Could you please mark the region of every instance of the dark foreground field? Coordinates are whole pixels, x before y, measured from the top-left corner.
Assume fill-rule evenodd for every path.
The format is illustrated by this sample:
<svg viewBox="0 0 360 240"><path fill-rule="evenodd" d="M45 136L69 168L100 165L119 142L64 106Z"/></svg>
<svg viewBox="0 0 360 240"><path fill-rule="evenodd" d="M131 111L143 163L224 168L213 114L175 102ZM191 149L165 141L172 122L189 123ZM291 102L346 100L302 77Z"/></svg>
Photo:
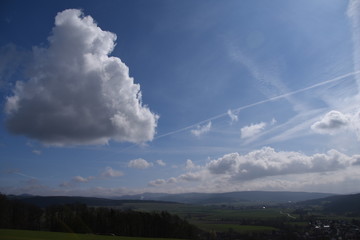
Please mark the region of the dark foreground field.
<svg viewBox="0 0 360 240"><path fill-rule="evenodd" d="M131 237L111 236L107 236L91 234L82 234L70 233L52 232L38 231L20 230L0 229L0 240L160 240L163 238L149 238ZM175 239L171 239L167 238L166 240L177 240Z"/></svg>

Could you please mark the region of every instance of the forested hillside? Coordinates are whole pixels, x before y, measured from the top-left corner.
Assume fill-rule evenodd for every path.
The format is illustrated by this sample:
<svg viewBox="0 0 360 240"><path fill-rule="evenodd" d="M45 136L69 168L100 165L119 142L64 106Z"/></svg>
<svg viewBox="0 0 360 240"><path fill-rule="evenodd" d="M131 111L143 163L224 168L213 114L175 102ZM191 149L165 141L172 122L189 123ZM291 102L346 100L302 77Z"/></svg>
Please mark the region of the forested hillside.
<svg viewBox="0 0 360 240"><path fill-rule="evenodd" d="M351 216L359 216L360 214L360 194L358 193L359 194L340 195L317 199L305 201L300 203L300 205L305 205L307 206L312 205L316 205L321 206L324 212L338 214L345 214Z"/></svg>
<svg viewBox="0 0 360 240"><path fill-rule="evenodd" d="M88 233L99 234L112 234L124 236L154 237L175 238L193 238L199 233L198 229L176 215L172 215L167 212L153 213L130 211L124 211L100 207L89 207L84 204L76 204L56 205L42 208L29 204L14 200L10 200L4 195L0 195L0 228L24 229L35 230L42 230L62 232Z"/></svg>

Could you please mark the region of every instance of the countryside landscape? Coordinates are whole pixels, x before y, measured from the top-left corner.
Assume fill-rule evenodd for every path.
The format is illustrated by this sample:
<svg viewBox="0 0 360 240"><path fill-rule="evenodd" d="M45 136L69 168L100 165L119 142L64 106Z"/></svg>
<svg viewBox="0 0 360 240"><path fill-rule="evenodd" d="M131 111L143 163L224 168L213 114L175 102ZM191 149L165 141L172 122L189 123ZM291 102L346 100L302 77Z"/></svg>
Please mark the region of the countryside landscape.
<svg viewBox="0 0 360 240"><path fill-rule="evenodd" d="M1 196L1 212L0 239L65 239L104 239L128 239L126 237L144 238L201 239L360 239L360 194L344 195L298 192L258 192L235 192L219 194L203 194L199 193L179 194L144 194L140 196L127 196L120 199L111 199L84 197L66 197L18 196Z"/></svg>
<svg viewBox="0 0 360 240"><path fill-rule="evenodd" d="M52 0L0 0L0 240L228 240L360 240L360 0Z"/></svg>

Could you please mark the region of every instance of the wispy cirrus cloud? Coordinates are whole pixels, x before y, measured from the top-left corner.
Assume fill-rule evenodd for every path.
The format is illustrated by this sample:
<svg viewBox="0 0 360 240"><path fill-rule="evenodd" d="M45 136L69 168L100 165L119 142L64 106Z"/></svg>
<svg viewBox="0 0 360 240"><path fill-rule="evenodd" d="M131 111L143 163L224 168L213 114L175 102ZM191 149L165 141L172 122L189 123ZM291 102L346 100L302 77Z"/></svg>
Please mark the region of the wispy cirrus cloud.
<svg viewBox="0 0 360 240"><path fill-rule="evenodd" d="M253 77L257 84L257 88L266 96L269 98L285 94L291 91L281 79L279 72L279 66L273 58L269 61L261 64L256 63L255 59L254 59L246 54L244 52L241 48L234 43L228 43L228 49L229 55L231 59L245 67ZM288 95L283 98L287 100L293 105L294 111L301 112L307 109L307 107L304 102L298 101L293 95Z"/></svg>
<svg viewBox="0 0 360 240"><path fill-rule="evenodd" d="M347 14L351 22L352 28L353 53L353 59L354 71L359 71L360 69L360 48L359 44L360 40L360 5L359 1L355 0L350 0L348 5ZM355 76L356 78L358 90L358 94L360 94L360 78L359 76Z"/></svg>

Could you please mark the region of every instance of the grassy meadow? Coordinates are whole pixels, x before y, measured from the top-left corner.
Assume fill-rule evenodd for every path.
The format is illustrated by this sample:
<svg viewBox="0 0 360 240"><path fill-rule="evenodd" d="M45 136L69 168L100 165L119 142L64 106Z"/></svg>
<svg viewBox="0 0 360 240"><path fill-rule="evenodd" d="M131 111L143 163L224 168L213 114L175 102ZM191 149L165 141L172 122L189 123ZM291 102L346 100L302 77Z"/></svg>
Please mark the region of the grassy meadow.
<svg viewBox="0 0 360 240"><path fill-rule="evenodd" d="M174 203L143 203L140 202L136 203L127 203L121 206L122 209L132 209L138 211L144 211L148 212L155 211L167 211L173 214L176 214L185 219L199 228L205 231L209 231L226 232L231 231L240 233L259 232L268 232L279 229L274 227L262 225L265 222L259 222L259 220L268 222L294 220L281 213L287 211L279 207L271 206L266 208L261 205L242 206L216 205L198 205ZM245 219L247 223L243 222ZM248 224L250 221L251 225Z"/></svg>
<svg viewBox="0 0 360 240"><path fill-rule="evenodd" d="M173 214L179 215L181 217L186 219L191 222L200 220L201 221L216 221L220 219L226 221L230 221L242 219L262 219L269 220L283 217L285 216L279 212L283 211L286 212L286 210L274 206L266 208L264 208L260 205L254 205L251 207L236 207L216 205L209 206L201 205L184 204L176 203L165 204L161 203L133 203L129 204L125 204L119 208L124 209L132 209L138 211L143 211L147 212L156 211L167 211Z"/></svg>

